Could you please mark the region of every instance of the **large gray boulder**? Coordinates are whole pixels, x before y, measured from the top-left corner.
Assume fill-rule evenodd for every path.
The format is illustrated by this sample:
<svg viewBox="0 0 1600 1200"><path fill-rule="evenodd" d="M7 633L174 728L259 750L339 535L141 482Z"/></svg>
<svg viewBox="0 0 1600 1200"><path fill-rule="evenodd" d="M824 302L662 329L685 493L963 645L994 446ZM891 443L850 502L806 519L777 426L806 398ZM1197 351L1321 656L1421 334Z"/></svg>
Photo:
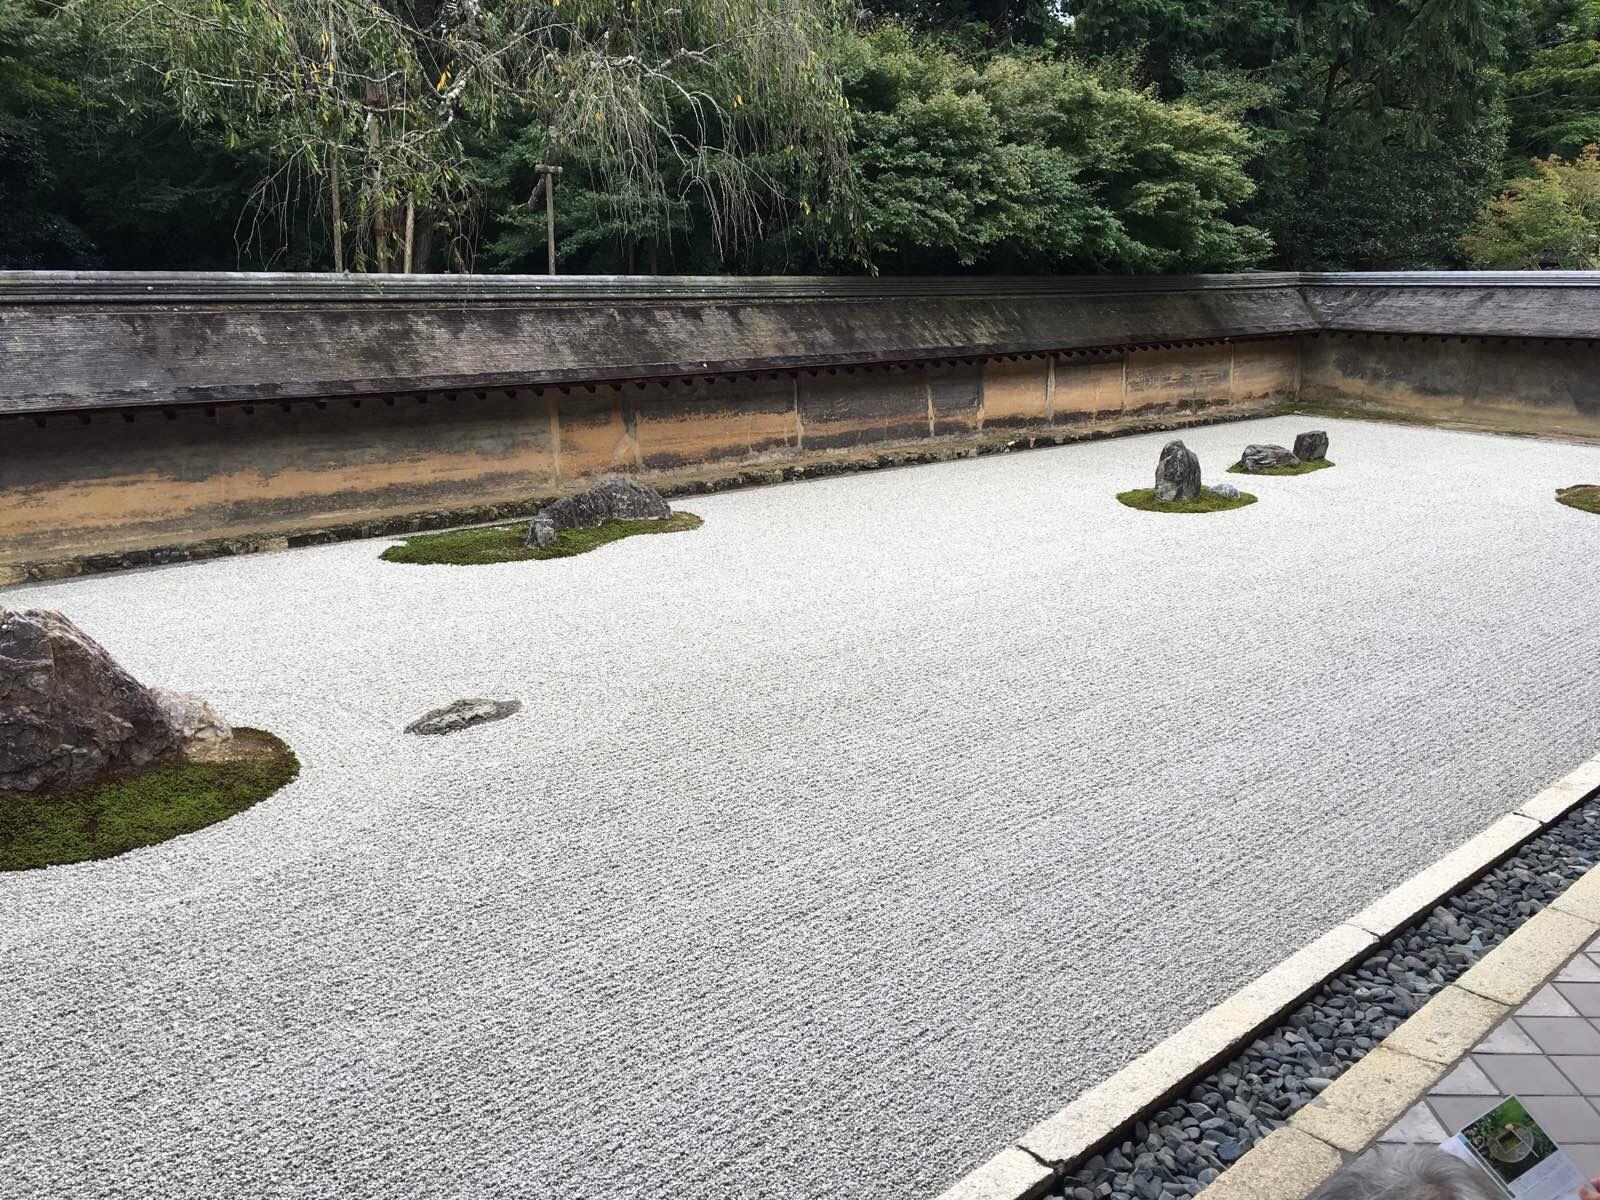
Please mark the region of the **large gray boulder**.
<svg viewBox="0 0 1600 1200"><path fill-rule="evenodd" d="M1247 473L1255 473L1278 467L1294 467L1300 465L1300 459L1288 449L1281 446L1265 444L1253 444L1246 447L1238 464L1240 470Z"/></svg>
<svg viewBox="0 0 1600 1200"><path fill-rule="evenodd" d="M1201 468L1197 457L1180 439L1166 443L1159 458L1155 478L1155 500L1160 501L1181 501L1198 499L1201 491Z"/></svg>
<svg viewBox="0 0 1600 1200"><path fill-rule="evenodd" d="M1293 454L1302 462L1309 462L1326 458L1329 446L1329 439L1326 431L1307 431L1297 435L1294 443Z"/></svg>
<svg viewBox="0 0 1600 1200"><path fill-rule="evenodd" d="M44 610L0 611L0 792L51 792L86 786L108 775L154 766L178 755L181 743L153 693L120 667L99 644L57 612Z"/></svg>
<svg viewBox="0 0 1600 1200"><path fill-rule="evenodd" d="M531 521L525 544L530 547L542 548L549 545L562 530L595 528L611 520L663 519L671 515L671 508L655 490L632 479L614 478L606 480L592 489L562 499L540 510Z"/></svg>

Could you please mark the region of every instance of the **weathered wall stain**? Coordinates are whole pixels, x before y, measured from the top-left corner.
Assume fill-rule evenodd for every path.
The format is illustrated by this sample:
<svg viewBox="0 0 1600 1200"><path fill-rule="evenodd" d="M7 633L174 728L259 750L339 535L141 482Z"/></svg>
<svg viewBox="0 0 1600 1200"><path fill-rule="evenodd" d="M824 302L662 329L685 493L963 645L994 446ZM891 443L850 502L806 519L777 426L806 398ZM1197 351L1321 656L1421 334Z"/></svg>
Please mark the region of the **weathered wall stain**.
<svg viewBox="0 0 1600 1200"><path fill-rule="evenodd" d="M1292 397L1292 357L1277 343L1262 341L1157 350L901 366L611 385L420 393L296 403L182 408L125 419L117 414L12 420L0 427L0 562L21 562L252 533L290 531L330 522L510 501L570 488L605 474L625 472L660 478L725 465L802 461L876 446L978 436L1005 429L1099 421L1114 429L1127 417L1196 412L1229 402L1229 367L1261 357L1249 396L1237 400L1242 411ZM1139 389L1130 401L1124 380Z"/></svg>
<svg viewBox="0 0 1600 1200"><path fill-rule="evenodd" d="M1352 407L1373 412L1497 431L1591 437L1600 436L1600 372L1596 372L1596 347L1581 341L1453 338L1360 334L1304 338L1301 350L1301 398L1308 403Z"/></svg>

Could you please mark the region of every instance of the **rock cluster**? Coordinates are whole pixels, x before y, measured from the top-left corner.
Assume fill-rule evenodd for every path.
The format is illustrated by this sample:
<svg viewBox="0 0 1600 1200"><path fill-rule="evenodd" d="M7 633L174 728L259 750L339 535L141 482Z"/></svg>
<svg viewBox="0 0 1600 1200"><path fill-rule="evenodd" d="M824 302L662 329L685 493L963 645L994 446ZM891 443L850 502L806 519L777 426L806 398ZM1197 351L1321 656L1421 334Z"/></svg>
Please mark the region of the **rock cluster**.
<svg viewBox="0 0 1600 1200"><path fill-rule="evenodd" d="M521 701L499 701L477 698L459 699L446 706L429 711L406 726L405 732L422 735L442 735L487 722L503 719L522 710Z"/></svg>
<svg viewBox="0 0 1600 1200"><path fill-rule="evenodd" d="M545 548L564 530L595 528L611 520L663 519L671 515L671 508L655 490L632 479L615 478L606 480L592 489L559 500L538 512L530 523L525 544L530 547Z"/></svg>
<svg viewBox="0 0 1600 1200"><path fill-rule="evenodd" d="M1255 473L1274 468L1299 466L1301 461L1296 455L1285 447L1267 444L1253 444L1246 447L1238 464L1240 470L1247 473Z"/></svg>
<svg viewBox="0 0 1600 1200"><path fill-rule="evenodd" d="M1160 501L1183 501L1198 499L1201 489L1201 470L1198 458L1181 440L1173 440L1165 445L1159 458L1155 476L1155 500Z"/></svg>
<svg viewBox="0 0 1600 1200"><path fill-rule="evenodd" d="M1127 1127L1116 1141L1061 1179L1049 1195L1077 1200L1154 1200L1197 1195L1225 1169L1312 1099L1438 992L1600 862L1600 800L1582 804L1471 887L1448 900L1351 969L1333 978L1275 1029L1251 1042L1237 1056L1168 1104Z"/></svg>
<svg viewBox="0 0 1600 1200"><path fill-rule="evenodd" d="M0 611L0 793L59 791L88 785L107 775L149 767L176 756L183 745L156 696L118 665L99 644L59 613L45 610Z"/></svg>
<svg viewBox="0 0 1600 1200"><path fill-rule="evenodd" d="M1302 462L1307 462L1325 459L1328 451L1329 441L1327 433L1323 431L1307 431L1296 436L1292 454Z"/></svg>

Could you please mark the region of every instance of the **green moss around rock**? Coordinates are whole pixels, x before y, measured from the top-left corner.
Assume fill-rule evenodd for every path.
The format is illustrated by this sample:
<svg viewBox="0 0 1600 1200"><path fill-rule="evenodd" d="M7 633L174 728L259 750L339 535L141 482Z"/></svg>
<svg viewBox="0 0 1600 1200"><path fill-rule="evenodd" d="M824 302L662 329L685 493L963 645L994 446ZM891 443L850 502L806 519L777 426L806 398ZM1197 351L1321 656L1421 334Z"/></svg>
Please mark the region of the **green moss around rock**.
<svg viewBox="0 0 1600 1200"><path fill-rule="evenodd" d="M239 727L233 739L207 754L205 761L182 761L134 776L112 779L93 787L53 794L0 795L0 871L11 871L111 857L139 847L153 845L221 821L267 798L297 776L301 767L295 755L280 739L263 731Z"/></svg>
<svg viewBox="0 0 1600 1200"><path fill-rule="evenodd" d="M1556 498L1559 503L1590 513L1600 514L1600 485L1589 484L1557 489Z"/></svg>
<svg viewBox="0 0 1600 1200"><path fill-rule="evenodd" d="M1119 493L1116 498L1126 506L1144 511L1164 513L1205 513L1225 511L1244 507L1256 502L1257 496L1242 491L1236 498L1223 497L1204 489L1199 498L1191 501L1156 501L1154 488L1143 488Z"/></svg>
<svg viewBox="0 0 1600 1200"><path fill-rule="evenodd" d="M425 565L476 565L570 557L631 536L679 532L700 528L703 519L689 512L676 512L664 519L616 520L592 529L561 531L554 542L543 548L531 548L524 545L528 522L417 535L405 539L402 544L389 547L379 556L385 561Z"/></svg>
<svg viewBox="0 0 1600 1200"><path fill-rule="evenodd" d="M1296 466L1273 467L1258 471L1246 471L1237 464L1227 467L1227 473L1257 476L1290 476L1301 475L1329 468L1336 464L1326 458L1303 461Z"/></svg>

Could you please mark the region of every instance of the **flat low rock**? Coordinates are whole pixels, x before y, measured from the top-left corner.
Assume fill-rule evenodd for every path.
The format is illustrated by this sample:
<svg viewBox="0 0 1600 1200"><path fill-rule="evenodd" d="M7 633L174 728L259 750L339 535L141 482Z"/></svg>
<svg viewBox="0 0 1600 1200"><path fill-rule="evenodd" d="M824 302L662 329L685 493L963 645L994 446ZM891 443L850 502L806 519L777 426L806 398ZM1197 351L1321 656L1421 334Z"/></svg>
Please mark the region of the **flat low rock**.
<svg viewBox="0 0 1600 1200"><path fill-rule="evenodd" d="M153 693L117 664L106 650L59 612L47 610L0 611L0 793L60 791L89 785L108 775L154 766L177 756L181 743Z"/></svg>
<svg viewBox="0 0 1600 1200"><path fill-rule="evenodd" d="M1215 495L1227 499L1237 499L1240 494L1239 489L1231 484L1225 482L1206 486L1206 490Z"/></svg>
<svg viewBox="0 0 1600 1200"><path fill-rule="evenodd" d="M548 546L562 530L595 528L611 520L665 519L671 515L670 506L655 490L632 479L612 478L586 491L562 499L541 510L530 523L525 545L540 548Z"/></svg>
<svg viewBox="0 0 1600 1200"><path fill-rule="evenodd" d="M1303 463L1327 458L1329 439L1327 432L1318 430L1303 432L1296 436L1292 453Z"/></svg>
<svg viewBox="0 0 1600 1200"><path fill-rule="evenodd" d="M503 719L521 711L523 705L518 700L500 701L478 698L465 698L426 713L406 726L405 732L422 735L439 735L451 733L476 725Z"/></svg>
<svg viewBox="0 0 1600 1200"><path fill-rule="evenodd" d="M1172 440L1164 446L1159 457L1155 478L1155 499L1159 501L1182 501L1198 499L1201 491L1201 470L1198 458L1181 440Z"/></svg>
<svg viewBox="0 0 1600 1200"><path fill-rule="evenodd" d="M1257 472L1280 467L1294 467L1300 465L1301 459L1288 449L1282 446L1269 444L1251 444L1246 447L1237 466L1244 472Z"/></svg>

